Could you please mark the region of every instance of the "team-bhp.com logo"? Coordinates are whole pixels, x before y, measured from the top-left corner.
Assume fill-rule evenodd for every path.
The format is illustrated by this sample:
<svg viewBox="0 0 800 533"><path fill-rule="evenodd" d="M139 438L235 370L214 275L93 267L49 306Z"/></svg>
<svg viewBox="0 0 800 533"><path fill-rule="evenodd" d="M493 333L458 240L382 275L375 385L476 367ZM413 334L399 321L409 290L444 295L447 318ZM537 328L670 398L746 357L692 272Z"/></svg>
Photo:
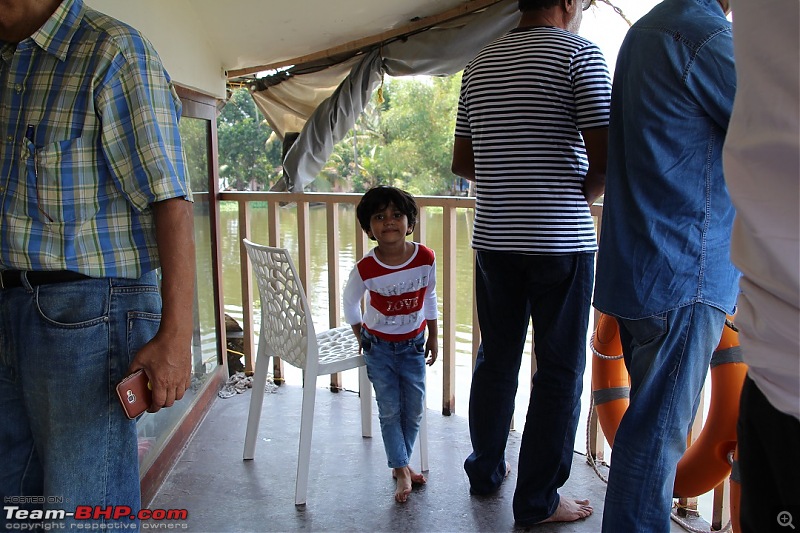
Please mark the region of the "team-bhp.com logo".
<svg viewBox="0 0 800 533"><path fill-rule="evenodd" d="M142 509L135 512L128 506L77 506L72 513L62 509L33 510L23 509L16 505L4 505L4 514L7 530L48 530L71 529L133 529L137 518L141 521L140 528L145 529L188 529L185 521L188 517L188 511L184 509ZM75 520L67 524L63 521L68 518ZM131 523L126 523L127 518ZM100 522L106 520L111 522Z"/></svg>

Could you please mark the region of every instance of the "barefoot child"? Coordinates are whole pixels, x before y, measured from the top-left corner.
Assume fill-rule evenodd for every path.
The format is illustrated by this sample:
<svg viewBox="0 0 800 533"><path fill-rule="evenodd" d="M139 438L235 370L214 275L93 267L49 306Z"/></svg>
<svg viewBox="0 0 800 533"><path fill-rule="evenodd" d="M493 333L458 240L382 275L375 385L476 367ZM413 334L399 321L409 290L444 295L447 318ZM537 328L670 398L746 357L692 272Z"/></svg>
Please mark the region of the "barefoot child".
<svg viewBox="0 0 800 533"><path fill-rule="evenodd" d="M382 435L389 466L396 481L395 501L404 503L411 491L412 483L424 484L427 480L408 466L418 432L424 406L425 364L432 365L438 356L437 302L435 290L436 272L434 252L423 245L406 241L406 236L412 233L418 212L414 198L406 192L393 187L379 186L366 192L357 207L357 218L365 233L378 244L354 266L344 291L343 300L345 319L352 327L365 357L368 376L375 389ZM365 292L367 296L363 317L360 304ZM425 327L430 335L425 343Z"/></svg>

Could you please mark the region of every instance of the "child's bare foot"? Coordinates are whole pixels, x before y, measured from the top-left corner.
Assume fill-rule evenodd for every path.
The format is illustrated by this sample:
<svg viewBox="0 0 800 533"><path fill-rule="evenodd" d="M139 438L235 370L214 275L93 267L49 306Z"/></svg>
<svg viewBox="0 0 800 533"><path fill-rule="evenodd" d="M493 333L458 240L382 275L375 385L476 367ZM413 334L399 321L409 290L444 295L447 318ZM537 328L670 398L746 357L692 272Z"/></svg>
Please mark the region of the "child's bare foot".
<svg viewBox="0 0 800 533"><path fill-rule="evenodd" d="M426 484L426 479L424 475L420 473L416 473L410 466L407 468L409 472L412 484L417 484L419 485Z"/></svg>
<svg viewBox="0 0 800 533"><path fill-rule="evenodd" d="M423 474L416 473L411 467L407 467L411 478L412 484L416 484L420 485L425 484L427 480ZM397 479L393 468L393 473L392 475L393 479Z"/></svg>
<svg viewBox="0 0 800 533"><path fill-rule="evenodd" d="M406 502L409 494L410 494L412 486L412 481L409 469L407 466L393 469L393 476L396 480L395 500L400 503Z"/></svg>
<svg viewBox="0 0 800 533"><path fill-rule="evenodd" d="M555 512L548 518L537 523L560 522L569 522L588 517L593 513L593 509L589 504L589 500L577 500L560 498L559 504Z"/></svg>

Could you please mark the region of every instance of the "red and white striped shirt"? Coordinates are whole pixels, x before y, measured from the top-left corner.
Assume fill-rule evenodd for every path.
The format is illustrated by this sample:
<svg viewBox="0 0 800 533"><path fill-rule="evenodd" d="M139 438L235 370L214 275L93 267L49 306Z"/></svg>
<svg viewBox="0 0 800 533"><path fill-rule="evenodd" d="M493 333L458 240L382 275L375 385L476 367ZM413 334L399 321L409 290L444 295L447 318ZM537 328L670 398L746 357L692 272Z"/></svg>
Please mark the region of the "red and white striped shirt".
<svg viewBox="0 0 800 533"><path fill-rule="evenodd" d="M435 254L429 247L413 242L416 248L411 258L401 265L391 266L380 262L374 254L374 249L370 250L354 267L344 290L343 298L344 316L348 324L354 325L359 323L371 333L382 339L389 341L401 341L414 338L425 329L427 320L436 320L438 316L437 299L435 290L436 280ZM362 317L360 302L366 291L367 296L365 310Z"/></svg>

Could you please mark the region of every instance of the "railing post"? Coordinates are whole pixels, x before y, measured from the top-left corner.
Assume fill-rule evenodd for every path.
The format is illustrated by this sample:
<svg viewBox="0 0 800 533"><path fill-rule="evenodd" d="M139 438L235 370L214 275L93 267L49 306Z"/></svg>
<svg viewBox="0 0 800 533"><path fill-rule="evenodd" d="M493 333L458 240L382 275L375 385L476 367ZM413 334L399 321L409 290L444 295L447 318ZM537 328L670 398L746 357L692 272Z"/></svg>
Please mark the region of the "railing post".
<svg viewBox="0 0 800 533"><path fill-rule="evenodd" d="M419 206L419 210L418 217L416 224L413 231L413 240L421 244L426 244L427 236L427 221L426 208L423 206Z"/></svg>
<svg viewBox="0 0 800 533"><path fill-rule="evenodd" d="M443 282L443 292L442 296L443 308L442 316L443 334L442 358L443 370L443 402L442 413L447 417L455 412L455 343L456 305L456 252L455 248L456 238L456 208L447 204L443 211L443 249L447 260L442 262Z"/></svg>
<svg viewBox="0 0 800 533"><path fill-rule="evenodd" d="M713 496L711 530L716 531L722 530L731 519L730 496L730 480L728 476L714 489Z"/></svg>
<svg viewBox="0 0 800 533"><path fill-rule="evenodd" d="M251 374L254 370L253 357L255 352L254 347L253 293L252 286L252 268L243 241L244 237L250 239L250 203L246 201L238 201L238 224L239 230L240 268L242 299L243 321L243 341L245 372Z"/></svg>
<svg viewBox="0 0 800 533"><path fill-rule="evenodd" d="M588 444L589 448L588 453L594 462L604 462L604 447L605 437L599 422L596 406L594 406L590 414L589 425L589 440Z"/></svg>
<svg viewBox="0 0 800 533"><path fill-rule="evenodd" d="M268 201L268 241L270 246L275 247L280 247L280 222L279 201ZM273 382L277 385L282 385L285 381L283 363L279 356L273 356Z"/></svg>
<svg viewBox="0 0 800 533"><path fill-rule="evenodd" d="M276 247L280 247L281 243L280 238L280 214L279 209L280 205L278 201L274 200L268 201L268 240L269 246Z"/></svg>
<svg viewBox="0 0 800 533"><path fill-rule="evenodd" d="M299 199L296 202L298 249L299 260L298 265L299 274L303 289L307 295L309 294L310 266L309 218L309 205L307 201ZM303 387L309 386L316 387L316 382L308 384L305 380L306 376L305 370L303 373Z"/></svg>
<svg viewBox="0 0 800 533"><path fill-rule="evenodd" d="M339 252L340 248L338 203L326 203L327 233L328 291L329 303L328 307L329 315L329 328L335 328L339 326L341 319L340 292L341 288L339 270ZM342 388L342 380L341 373L330 374L330 391L339 392Z"/></svg>
<svg viewBox="0 0 800 533"><path fill-rule="evenodd" d="M310 275L310 246L309 237L310 233L309 222L309 204L307 201L299 200L296 202L297 218L298 252L299 258L298 265L299 275L305 291L308 294Z"/></svg>

